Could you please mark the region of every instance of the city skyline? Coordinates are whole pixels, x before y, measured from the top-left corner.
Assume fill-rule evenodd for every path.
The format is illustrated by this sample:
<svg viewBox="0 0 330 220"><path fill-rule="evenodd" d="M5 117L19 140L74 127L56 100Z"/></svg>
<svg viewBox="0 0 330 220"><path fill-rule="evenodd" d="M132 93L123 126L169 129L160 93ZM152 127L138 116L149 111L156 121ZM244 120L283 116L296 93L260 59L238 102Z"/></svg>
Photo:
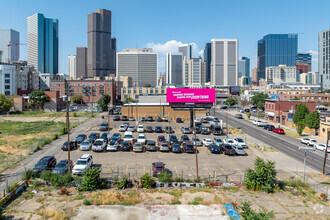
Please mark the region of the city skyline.
<svg viewBox="0 0 330 220"><path fill-rule="evenodd" d="M281 1L273 2L246 2L242 1L238 4L227 2L212 2L213 7L209 7L210 4L196 6L192 4L187 5L183 2L175 2L176 7L172 7L174 1L169 1L162 7L149 1L136 2L132 1L126 4L118 2L109 3L101 0L97 4L89 2L82 2L77 9L69 6L76 5L77 1L67 2L61 1L53 2L31 1L29 5L23 4L16 4L3 0L3 16L7 18L0 21L0 28L10 28L20 32L20 42L27 43L26 17L36 13L42 13L49 17L56 18L60 21L59 39L59 73L67 73L67 55L74 54L77 46L87 46L87 15L97 9L104 8L112 11L112 35L118 39L118 51L124 48L135 48L152 47L154 51L159 53L159 72L165 72L165 53L173 51L179 44L188 43L195 43L195 53L202 54L205 44L213 38L237 38L240 42L238 55L250 58L251 62L251 70L256 66L257 58L257 41L267 34L278 33L304 33L299 35L298 52L304 52L311 51L313 56L312 72L317 70L318 33L329 28L327 21L326 10L330 5L329 1L320 1L316 3L305 1L292 1L288 2L282 1L286 7L281 7L280 13L276 7L282 5ZM198 10L200 16L196 16L190 24L184 23L184 16L169 19L165 16L158 16L165 12L172 14L179 8L184 6L189 8L185 11ZM309 19L297 23L297 17L301 16L301 11L308 11ZM234 11L224 11L220 13L215 13L218 4L224 8L235 7ZM20 52L22 60L27 60L26 46L22 46ZM149 7L148 14L142 14L137 15L137 11L144 10L146 3ZM224 23L222 19L232 14L233 18L230 22ZM206 16L210 18L208 23L202 22L200 18ZM195 25L201 27L196 31Z"/></svg>

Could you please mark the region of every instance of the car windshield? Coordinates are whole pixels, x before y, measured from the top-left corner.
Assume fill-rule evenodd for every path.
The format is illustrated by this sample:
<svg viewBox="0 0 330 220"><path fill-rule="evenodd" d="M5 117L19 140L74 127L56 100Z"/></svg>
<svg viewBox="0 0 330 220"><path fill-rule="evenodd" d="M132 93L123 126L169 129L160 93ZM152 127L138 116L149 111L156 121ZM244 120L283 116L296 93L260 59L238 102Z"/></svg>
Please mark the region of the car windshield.
<svg viewBox="0 0 330 220"><path fill-rule="evenodd" d="M83 138L85 136L83 135L78 135L77 138Z"/></svg>
<svg viewBox="0 0 330 220"><path fill-rule="evenodd" d="M115 145L116 142L115 141L111 141L110 144L111 145Z"/></svg>
<svg viewBox="0 0 330 220"><path fill-rule="evenodd" d="M237 142L242 143L244 142L243 139L239 138L237 138Z"/></svg>
<svg viewBox="0 0 330 220"><path fill-rule="evenodd" d="M88 137L93 138L94 138L98 135L95 134L92 134Z"/></svg>
<svg viewBox="0 0 330 220"><path fill-rule="evenodd" d="M139 143L136 143L135 146L136 147L140 147L143 146Z"/></svg>
<svg viewBox="0 0 330 220"><path fill-rule="evenodd" d="M103 141L96 141L95 140L94 145L102 145L103 143Z"/></svg>
<svg viewBox="0 0 330 220"><path fill-rule="evenodd" d="M159 138L160 141L165 141L165 137L162 136L160 137Z"/></svg>
<svg viewBox="0 0 330 220"><path fill-rule="evenodd" d="M134 128L134 126L132 125L130 125L129 128Z"/></svg>
<svg viewBox="0 0 330 220"><path fill-rule="evenodd" d="M85 141L81 144L84 145L89 145L89 141Z"/></svg>
<svg viewBox="0 0 330 220"><path fill-rule="evenodd" d="M212 145L211 148L214 149L218 149L218 146L214 145Z"/></svg>
<svg viewBox="0 0 330 220"><path fill-rule="evenodd" d="M139 136L138 139L145 139L145 137L143 136Z"/></svg>
<svg viewBox="0 0 330 220"><path fill-rule="evenodd" d="M237 147L237 150L243 151L243 148L239 147Z"/></svg>
<svg viewBox="0 0 330 220"><path fill-rule="evenodd" d="M125 135L124 138L132 138L132 135Z"/></svg>
<svg viewBox="0 0 330 220"><path fill-rule="evenodd" d="M216 138L215 141L217 142L221 142L223 141L219 138Z"/></svg>
<svg viewBox="0 0 330 220"><path fill-rule="evenodd" d="M58 163L56 166L56 168L61 168L66 167L66 164L64 163Z"/></svg>
<svg viewBox="0 0 330 220"><path fill-rule="evenodd" d="M183 128L186 130L189 130L189 128L187 127Z"/></svg>
<svg viewBox="0 0 330 220"><path fill-rule="evenodd" d="M155 146L155 143L151 142L150 143L149 141L148 146Z"/></svg>
<svg viewBox="0 0 330 220"><path fill-rule="evenodd" d="M88 163L84 160L78 160L76 164L79 165L86 165Z"/></svg>
<svg viewBox="0 0 330 220"><path fill-rule="evenodd" d="M122 125L121 124L120 128L124 128L126 126Z"/></svg>
<svg viewBox="0 0 330 220"><path fill-rule="evenodd" d="M156 167L157 172L158 171L162 171L164 169L160 167Z"/></svg>
<svg viewBox="0 0 330 220"><path fill-rule="evenodd" d="M102 123L101 126L107 126L107 123Z"/></svg>
<svg viewBox="0 0 330 220"><path fill-rule="evenodd" d="M36 165L39 166L47 166L48 162L46 161L41 161Z"/></svg>
<svg viewBox="0 0 330 220"><path fill-rule="evenodd" d="M233 140L229 140L226 142L230 143L233 143Z"/></svg>

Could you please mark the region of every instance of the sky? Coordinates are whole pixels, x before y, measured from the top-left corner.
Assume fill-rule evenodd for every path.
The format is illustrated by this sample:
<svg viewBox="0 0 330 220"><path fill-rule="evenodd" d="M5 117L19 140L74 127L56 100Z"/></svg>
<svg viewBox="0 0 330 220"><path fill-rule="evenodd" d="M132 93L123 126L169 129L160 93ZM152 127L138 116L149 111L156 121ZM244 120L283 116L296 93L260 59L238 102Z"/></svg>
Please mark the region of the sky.
<svg viewBox="0 0 330 220"><path fill-rule="evenodd" d="M82 0L1 0L0 28L11 28L20 32L20 43L27 43L27 17L37 13L42 13L48 18L57 18L59 22L59 73L68 73L67 56L75 53L77 46L87 46L87 14L101 8L112 10L112 36L117 38L117 50L120 51L125 48L141 48L150 47L159 53L159 71L165 72L165 60L164 53L169 52L177 52L177 46L182 43L194 43L194 55L202 54L206 43L215 38L237 38L239 42L239 56L249 57L251 61L251 69L257 66L257 41L267 34L298 33L298 52L311 52L313 56L312 71L317 71L318 32L330 28L330 17L329 12L330 0L252 0L248 1L244 0L189 0ZM20 52L22 61L27 59L27 47L22 44Z"/></svg>

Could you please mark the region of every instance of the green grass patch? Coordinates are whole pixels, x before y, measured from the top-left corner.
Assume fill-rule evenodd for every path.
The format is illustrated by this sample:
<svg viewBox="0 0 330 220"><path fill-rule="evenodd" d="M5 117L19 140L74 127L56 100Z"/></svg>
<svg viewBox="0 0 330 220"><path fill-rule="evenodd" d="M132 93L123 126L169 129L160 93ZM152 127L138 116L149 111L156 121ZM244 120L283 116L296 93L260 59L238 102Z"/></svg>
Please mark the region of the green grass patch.
<svg viewBox="0 0 330 220"><path fill-rule="evenodd" d="M239 189L239 188L232 186L225 186L221 188L225 191L231 191L235 193L240 190Z"/></svg>
<svg viewBox="0 0 330 220"><path fill-rule="evenodd" d="M66 112L54 112L36 111L25 111L21 112L15 112L8 115L3 115L6 117L64 117L66 116ZM71 112L69 113L70 117L89 117L91 114L92 113L84 112ZM96 113L95 114L96 116Z"/></svg>
<svg viewBox="0 0 330 220"><path fill-rule="evenodd" d="M173 196L176 197L181 197L184 192L185 191L181 190L174 188L176 189L172 189L171 191L165 193L168 193Z"/></svg>
<svg viewBox="0 0 330 220"><path fill-rule="evenodd" d="M177 198L176 198L171 201L171 205L180 205L181 203L181 201Z"/></svg>
<svg viewBox="0 0 330 220"><path fill-rule="evenodd" d="M195 197L192 202L192 205L199 205L201 201L202 203L203 199L204 198L199 197Z"/></svg>

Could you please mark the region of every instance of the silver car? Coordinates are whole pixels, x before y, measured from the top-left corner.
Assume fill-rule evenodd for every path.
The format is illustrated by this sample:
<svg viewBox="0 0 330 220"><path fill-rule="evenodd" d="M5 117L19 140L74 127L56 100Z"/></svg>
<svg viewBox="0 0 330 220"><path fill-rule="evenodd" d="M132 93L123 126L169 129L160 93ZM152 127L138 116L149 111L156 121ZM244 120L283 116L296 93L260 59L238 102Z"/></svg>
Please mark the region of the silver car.
<svg viewBox="0 0 330 220"><path fill-rule="evenodd" d="M134 132L135 130L135 126L134 125L130 125L129 127L128 125L127 131L129 131Z"/></svg>
<svg viewBox="0 0 330 220"><path fill-rule="evenodd" d="M135 143L133 147L133 151L136 152L143 152L143 147L141 143Z"/></svg>
<svg viewBox="0 0 330 220"><path fill-rule="evenodd" d="M162 142L159 148L159 151L168 151L166 152L170 151L169 145L165 142Z"/></svg>
<svg viewBox="0 0 330 220"><path fill-rule="evenodd" d="M121 132L125 132L126 130L126 126L124 125L120 125L119 130Z"/></svg>
<svg viewBox="0 0 330 220"><path fill-rule="evenodd" d="M222 138L216 138L218 137L214 138L214 143L219 147L223 145L224 144L222 140L220 139Z"/></svg>
<svg viewBox="0 0 330 220"><path fill-rule="evenodd" d="M81 144L80 146L80 150L83 151L87 150L91 150L92 143L88 140L84 140Z"/></svg>
<svg viewBox="0 0 330 220"><path fill-rule="evenodd" d="M119 145L118 141L111 140L107 147L107 151L118 151L118 147Z"/></svg>
<svg viewBox="0 0 330 220"><path fill-rule="evenodd" d="M244 149L243 148L243 147L235 145L236 146L233 146L231 147L235 150L235 154L238 155L244 155L245 157L246 153Z"/></svg>
<svg viewBox="0 0 330 220"><path fill-rule="evenodd" d="M202 144L199 138L197 136L196 139L196 145L198 146L202 146ZM193 136L192 140L194 147L195 145L195 139Z"/></svg>

